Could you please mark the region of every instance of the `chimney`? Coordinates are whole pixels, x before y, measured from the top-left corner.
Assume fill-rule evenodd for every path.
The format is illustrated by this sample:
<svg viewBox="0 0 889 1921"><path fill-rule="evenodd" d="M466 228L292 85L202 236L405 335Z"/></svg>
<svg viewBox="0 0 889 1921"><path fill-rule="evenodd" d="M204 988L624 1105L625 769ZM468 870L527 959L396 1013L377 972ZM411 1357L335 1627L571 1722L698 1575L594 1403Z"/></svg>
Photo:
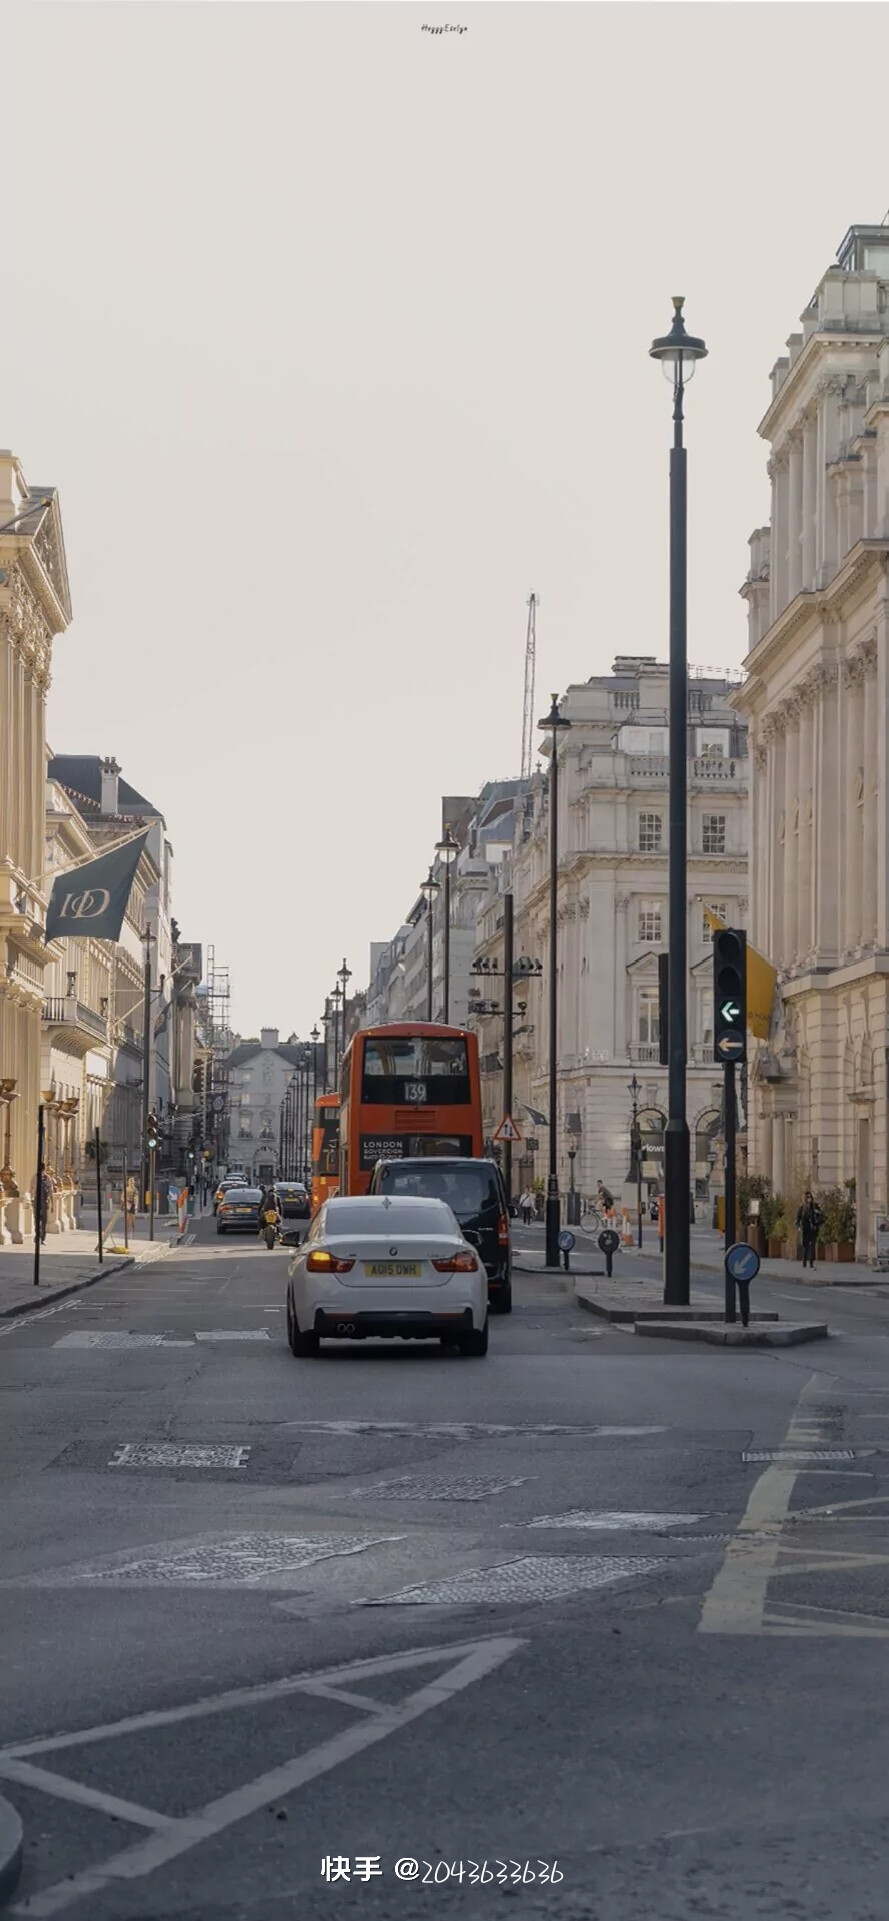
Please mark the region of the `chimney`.
<svg viewBox="0 0 889 1921"><path fill-rule="evenodd" d="M266 1050L270 1049L272 1050L277 1048L279 1043L279 1029L262 1028L260 1034L261 1047Z"/></svg>
<svg viewBox="0 0 889 1921"><path fill-rule="evenodd" d="M115 817L119 812L119 795L118 786L121 769L114 756L101 760L101 814Z"/></svg>

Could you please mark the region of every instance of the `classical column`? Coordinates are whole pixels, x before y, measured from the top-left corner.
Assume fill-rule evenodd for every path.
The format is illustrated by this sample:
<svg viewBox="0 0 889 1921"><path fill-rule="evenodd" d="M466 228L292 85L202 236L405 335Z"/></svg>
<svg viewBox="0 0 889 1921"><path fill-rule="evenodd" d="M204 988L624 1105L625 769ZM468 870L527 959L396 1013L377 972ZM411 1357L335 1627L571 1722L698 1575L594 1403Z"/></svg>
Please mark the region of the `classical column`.
<svg viewBox="0 0 889 1921"><path fill-rule="evenodd" d="M878 804L877 865L876 884L878 945L884 949L889 947L889 580L884 570L880 583L876 625L877 644L875 692L878 719L877 734L878 762L876 776Z"/></svg>
<svg viewBox="0 0 889 1921"><path fill-rule="evenodd" d="M773 1125L772 1116L763 1113L758 1119L758 1133L759 1143L758 1164L756 1170L772 1182L774 1188L773 1159Z"/></svg>
<svg viewBox="0 0 889 1921"><path fill-rule="evenodd" d="M861 773L863 757L863 662L860 656L853 656L844 663L844 683L845 719L842 782L844 837L842 942L844 950L848 955L857 951L861 937L862 849Z"/></svg>
<svg viewBox="0 0 889 1921"><path fill-rule="evenodd" d="M840 924L840 890L843 844L839 741L838 667L835 660L822 663L813 676L817 691L814 715L813 840L813 943L818 964L836 964L843 947Z"/></svg>
<svg viewBox="0 0 889 1921"><path fill-rule="evenodd" d="M817 690L810 680L803 687L799 727L798 814L798 907L797 942L800 959L805 960L811 952L813 941L812 915L814 890L813 874L814 858L813 811L814 803L814 703Z"/></svg>
<svg viewBox="0 0 889 1921"><path fill-rule="evenodd" d="M784 846L782 957L785 967L792 967L799 948L798 915L799 875L799 786L800 702L794 695L786 704L787 721L785 742Z"/></svg>
<svg viewBox="0 0 889 1921"><path fill-rule="evenodd" d="M628 939L627 912L629 905L629 895L618 895L615 899L615 920L614 1037L615 1055L618 1060L627 1058L630 1044L629 986L627 974Z"/></svg>
<svg viewBox="0 0 889 1921"><path fill-rule="evenodd" d="M877 691L876 675L877 661L876 639L871 636L860 649L863 669L863 728L862 863L864 879L862 894L861 939L866 948L872 947L876 939L877 921L877 901L876 868L878 845L878 784Z"/></svg>
<svg viewBox="0 0 889 1921"><path fill-rule="evenodd" d="M802 520L801 535L801 586L804 591L811 591L814 585L815 571L815 544L816 522L818 430L817 414L811 412L806 415L803 432Z"/></svg>
<svg viewBox="0 0 889 1921"><path fill-rule="evenodd" d="M767 719L766 726L769 732L769 815L771 850L771 880L769 900L769 941L768 952L777 967L785 964L783 914L786 828L785 805L786 715L779 710Z"/></svg>
<svg viewBox="0 0 889 1921"><path fill-rule="evenodd" d="M801 588L802 563L801 548L803 528L803 438L801 430L797 429L789 435L789 451L787 541L788 564L787 595L788 601L793 599Z"/></svg>

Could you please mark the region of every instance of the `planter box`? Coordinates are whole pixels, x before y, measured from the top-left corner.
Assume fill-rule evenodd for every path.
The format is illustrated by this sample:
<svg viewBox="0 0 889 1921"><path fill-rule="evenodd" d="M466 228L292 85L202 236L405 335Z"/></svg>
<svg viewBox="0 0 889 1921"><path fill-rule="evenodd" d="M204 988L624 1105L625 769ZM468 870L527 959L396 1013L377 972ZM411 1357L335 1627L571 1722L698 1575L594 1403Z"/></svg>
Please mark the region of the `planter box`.
<svg viewBox="0 0 889 1921"><path fill-rule="evenodd" d="M765 1237L761 1228L757 1222L753 1221L748 1223L746 1234L746 1242L762 1256L766 1249Z"/></svg>
<svg viewBox="0 0 889 1921"><path fill-rule="evenodd" d="M779 1238L770 1235L767 1242L767 1247L768 1257L773 1259L784 1257L785 1243Z"/></svg>
<svg viewBox="0 0 889 1921"><path fill-rule="evenodd" d="M818 1249L819 1258L838 1263L850 1263L854 1261L855 1255L854 1242L843 1242L826 1244Z"/></svg>

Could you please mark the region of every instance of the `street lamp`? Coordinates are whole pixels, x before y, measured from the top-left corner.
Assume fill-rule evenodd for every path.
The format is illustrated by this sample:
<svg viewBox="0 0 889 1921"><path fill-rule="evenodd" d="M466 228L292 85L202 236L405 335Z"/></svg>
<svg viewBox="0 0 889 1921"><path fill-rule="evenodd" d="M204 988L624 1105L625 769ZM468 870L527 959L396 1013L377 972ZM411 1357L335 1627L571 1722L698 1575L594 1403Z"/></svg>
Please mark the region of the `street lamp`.
<svg viewBox="0 0 889 1921"><path fill-rule="evenodd" d="M339 1011L344 999L343 990L338 981L330 997L333 1004L333 1034L334 1038L333 1065L334 1091L339 1086L340 1046L339 1019Z"/></svg>
<svg viewBox="0 0 889 1921"><path fill-rule="evenodd" d="M687 335L682 313L683 297L674 297L674 318L668 335L655 339L649 350L673 385L673 440L670 461L669 858L668 1120L665 1136L664 1181L665 1224L664 1301L670 1305L688 1305L690 1298L690 1143L686 1109L687 1015L687 492L686 454L683 442L683 390L707 351L703 339Z"/></svg>
<svg viewBox="0 0 889 1921"><path fill-rule="evenodd" d="M632 1111L630 1133L630 1165L628 1179L635 1182L637 1193L637 1238L639 1248L643 1246L642 1211L642 1147L641 1130L638 1119L638 1106L641 1089L635 1073L628 1087L632 1102Z"/></svg>
<svg viewBox="0 0 889 1921"><path fill-rule="evenodd" d="M338 971L337 978L341 986L341 1026L340 1059L345 1052L346 1040L347 997L347 985L352 976L344 956L341 967Z"/></svg>
<svg viewBox="0 0 889 1921"><path fill-rule="evenodd" d="M433 914L435 898L440 890L440 884L434 876L431 864L427 877L421 886L421 895L426 903L427 945L426 1020L431 1024L433 1019Z"/></svg>
<svg viewBox="0 0 889 1921"><path fill-rule="evenodd" d="M444 868L444 935L443 958L444 983L443 998L443 1024L448 1025L450 1010L450 868L459 851L459 844L452 835L450 826L446 824L444 836L436 845L436 852Z"/></svg>
<svg viewBox="0 0 889 1921"><path fill-rule="evenodd" d="M322 1024L324 1035L324 1060L323 1067L324 1093L329 1092L330 1062L330 1027L332 1016L330 997L326 997L322 1019Z"/></svg>
<svg viewBox="0 0 889 1921"><path fill-rule="evenodd" d="M310 1037L312 1044L313 1053L312 1057L313 1061L312 1118L312 1128L314 1132L315 1112L318 1096L318 1046L320 1039L320 1032L316 1021L311 1032Z"/></svg>
<svg viewBox="0 0 889 1921"><path fill-rule="evenodd" d="M550 1107L549 1164L545 1225L546 1241L545 1266L559 1268L560 1205L558 1181L557 1142L558 1093L557 1080L558 1052L557 1037L558 997L557 946L558 881L558 745L560 732L568 728L571 723L560 714L557 696L553 693L550 713L537 724L542 729L549 730L552 736L549 781L550 846L549 1005L549 1103Z"/></svg>

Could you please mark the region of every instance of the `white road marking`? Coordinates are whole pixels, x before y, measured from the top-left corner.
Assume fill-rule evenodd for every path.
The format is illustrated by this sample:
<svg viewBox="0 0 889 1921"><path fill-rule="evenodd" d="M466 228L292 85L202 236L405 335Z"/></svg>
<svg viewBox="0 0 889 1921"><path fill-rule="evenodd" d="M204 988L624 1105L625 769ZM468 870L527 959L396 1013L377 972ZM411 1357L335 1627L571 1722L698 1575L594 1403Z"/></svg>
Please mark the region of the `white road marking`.
<svg viewBox="0 0 889 1921"><path fill-rule="evenodd" d="M371 1420L302 1420L285 1423L286 1427L312 1433L324 1432L344 1435L383 1434L464 1439L478 1437L484 1438L513 1435L570 1436L585 1438L649 1436L669 1431L665 1426L593 1426L577 1423L520 1423L516 1424L473 1422L436 1423Z"/></svg>
<svg viewBox="0 0 889 1921"><path fill-rule="evenodd" d="M125 1349L162 1346L165 1340L165 1333L102 1332L98 1331L75 1330L54 1342L54 1349Z"/></svg>
<svg viewBox="0 0 889 1921"><path fill-rule="evenodd" d="M454 1697L495 1670L524 1644L519 1639L504 1637L359 1663L323 1674L288 1679L258 1691L248 1690L163 1716L150 1714L43 1745L73 1746L203 1713L217 1711L250 1698L270 1698L298 1690L306 1682L316 1684L348 1677L401 1671L446 1660L453 1665L394 1706L368 1701L363 1719L329 1740L208 1803L160 1831L116 1853L100 1865L71 1876L16 1905L11 1912L39 1921L57 1914L89 1895L98 1895L117 1884L137 1881L275 1800L282 1799Z"/></svg>
<svg viewBox="0 0 889 1921"><path fill-rule="evenodd" d="M120 1445L107 1465L111 1467L226 1468L242 1468L250 1455L250 1446L227 1446L163 1443L132 1443Z"/></svg>
<svg viewBox="0 0 889 1921"><path fill-rule="evenodd" d="M266 1341L270 1338L268 1330L263 1327L258 1329L219 1329L196 1332L194 1341L201 1342L248 1341Z"/></svg>
<svg viewBox="0 0 889 1921"><path fill-rule="evenodd" d="M794 1448L785 1447L772 1450L752 1450L743 1452L741 1458L744 1463L758 1463L762 1462L791 1463L805 1466L815 1461L836 1460L847 1460L859 1457L861 1450L843 1449L832 1450L828 1449Z"/></svg>
<svg viewBox="0 0 889 1921"><path fill-rule="evenodd" d="M481 1476L464 1476L448 1480L432 1478L426 1479L421 1475L405 1475L391 1481L334 1491L351 1499L357 1497L398 1500L476 1502L503 1491L524 1485L530 1477L515 1477L507 1479Z"/></svg>
<svg viewBox="0 0 889 1921"><path fill-rule="evenodd" d="M358 1605L382 1606L403 1605L465 1605L481 1603L529 1603L563 1598L581 1590L595 1589L656 1570L662 1564L659 1560L637 1557L590 1557L574 1556L523 1556L486 1567L470 1569Z"/></svg>
<svg viewBox="0 0 889 1921"><path fill-rule="evenodd" d="M172 1818L118 1797L62 1777L12 1756L0 1756L0 1778L4 1778L109 1815L116 1819L158 1830L172 1826Z"/></svg>
<svg viewBox="0 0 889 1921"><path fill-rule="evenodd" d="M698 1514L612 1513L575 1509L556 1514L539 1516L519 1525L538 1528L550 1528L585 1529L605 1531L656 1531L696 1523L707 1517Z"/></svg>

